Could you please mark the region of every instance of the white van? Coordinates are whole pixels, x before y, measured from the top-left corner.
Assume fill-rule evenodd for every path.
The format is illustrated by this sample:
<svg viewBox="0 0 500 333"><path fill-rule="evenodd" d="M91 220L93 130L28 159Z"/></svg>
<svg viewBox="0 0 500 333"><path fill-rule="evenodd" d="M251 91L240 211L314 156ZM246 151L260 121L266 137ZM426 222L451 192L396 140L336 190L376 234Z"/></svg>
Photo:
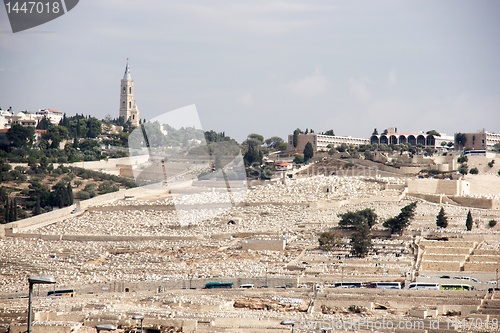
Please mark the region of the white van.
<svg viewBox="0 0 500 333"><path fill-rule="evenodd" d="M243 284L238 288L246 289L250 289L254 288L254 284Z"/></svg>

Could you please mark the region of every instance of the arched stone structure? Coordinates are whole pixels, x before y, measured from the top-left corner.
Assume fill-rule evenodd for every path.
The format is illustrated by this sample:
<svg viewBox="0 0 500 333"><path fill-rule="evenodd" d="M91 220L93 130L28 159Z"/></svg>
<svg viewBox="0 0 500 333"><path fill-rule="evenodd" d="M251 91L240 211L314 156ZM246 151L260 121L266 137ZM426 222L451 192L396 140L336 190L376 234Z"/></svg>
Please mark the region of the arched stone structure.
<svg viewBox="0 0 500 333"><path fill-rule="evenodd" d="M418 135L417 138L417 145L420 145L425 146L426 142L425 136L423 135Z"/></svg>
<svg viewBox="0 0 500 333"><path fill-rule="evenodd" d="M375 135L372 135L370 139L370 144L380 144L379 137Z"/></svg>
<svg viewBox="0 0 500 333"><path fill-rule="evenodd" d="M417 141L414 135L410 135L409 137L408 135L408 141L409 145L414 146L418 145L417 144Z"/></svg>
<svg viewBox="0 0 500 333"><path fill-rule="evenodd" d="M380 135L380 144L384 144L388 145L388 139L386 135L382 135L381 137Z"/></svg>
<svg viewBox="0 0 500 333"><path fill-rule="evenodd" d="M430 134L432 135L428 135L426 139L426 145L429 146L433 146L434 148L435 144L435 140L434 135Z"/></svg>

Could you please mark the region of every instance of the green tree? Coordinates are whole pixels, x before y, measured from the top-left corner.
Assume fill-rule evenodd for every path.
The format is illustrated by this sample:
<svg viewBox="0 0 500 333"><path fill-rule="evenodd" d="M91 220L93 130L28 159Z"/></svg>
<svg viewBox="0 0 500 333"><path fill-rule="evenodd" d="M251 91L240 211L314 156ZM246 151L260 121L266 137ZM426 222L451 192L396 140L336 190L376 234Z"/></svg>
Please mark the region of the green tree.
<svg viewBox="0 0 500 333"><path fill-rule="evenodd" d="M368 253L372 247L372 242L371 231L368 225L365 224L357 228L355 232L352 234L350 243L351 245L351 254L355 256L361 257L365 257Z"/></svg>
<svg viewBox="0 0 500 333"><path fill-rule="evenodd" d="M314 154L314 150L312 144L309 142L308 141L305 147L303 152L304 156L304 162L306 163L312 158Z"/></svg>
<svg viewBox="0 0 500 333"><path fill-rule="evenodd" d="M280 144L284 143L284 140L281 138L277 136L273 136L265 140L266 145L270 148L276 149Z"/></svg>
<svg viewBox="0 0 500 333"><path fill-rule="evenodd" d="M16 147L28 147L32 145L34 140L34 136L35 130L33 127L24 127L18 124L14 124L7 132L6 136L11 146Z"/></svg>
<svg viewBox="0 0 500 333"><path fill-rule="evenodd" d="M260 145L262 145L264 142L264 137L262 135L254 133L252 133L248 135L247 138L248 139L257 141L259 144Z"/></svg>
<svg viewBox="0 0 500 333"><path fill-rule="evenodd" d="M386 220L383 224L384 227L389 228L392 234L397 233L401 234L405 228L409 225L410 221L414 216L417 202L412 202L402 208L400 213L396 217L392 217Z"/></svg>
<svg viewBox="0 0 500 333"><path fill-rule="evenodd" d="M304 163L304 159L303 155L297 154L294 158L293 163L297 164L301 164Z"/></svg>
<svg viewBox="0 0 500 333"><path fill-rule="evenodd" d="M436 219L436 225L441 228L446 228L448 225L447 217L446 215L443 207L441 207Z"/></svg>
<svg viewBox="0 0 500 333"><path fill-rule="evenodd" d="M466 227L467 231L471 231L472 229L473 224L473 220L472 215L470 210L469 210L467 215L466 222Z"/></svg>
<svg viewBox="0 0 500 333"><path fill-rule="evenodd" d="M440 137L441 135L438 131L434 130L431 130L426 132L427 135L431 135Z"/></svg>
<svg viewBox="0 0 500 333"><path fill-rule="evenodd" d="M468 165L464 163L459 166L458 171L460 174L467 175L468 173Z"/></svg>
<svg viewBox="0 0 500 333"><path fill-rule="evenodd" d="M49 119L48 118L44 116L38 123L36 127L37 130L46 130L50 127L53 126Z"/></svg>
<svg viewBox="0 0 500 333"><path fill-rule="evenodd" d="M329 130L327 130L324 134L324 135L335 136L333 129Z"/></svg>
<svg viewBox="0 0 500 333"><path fill-rule="evenodd" d="M263 153L258 145L254 144L248 144L248 149L245 153L243 157L246 166L247 165L248 166L256 164L261 165L263 157Z"/></svg>
<svg viewBox="0 0 500 333"><path fill-rule="evenodd" d="M477 167L472 167L474 168L471 168L469 172L471 173L469 174L473 174L475 175L479 173L479 169L478 171Z"/></svg>
<svg viewBox="0 0 500 333"><path fill-rule="evenodd" d="M37 215L41 214L41 211L40 198L41 197L37 196L34 208L33 209L33 215Z"/></svg>
<svg viewBox="0 0 500 333"><path fill-rule="evenodd" d="M61 182L59 182L51 188L54 190L51 193L51 202L53 206L57 206L60 208L62 208L69 205L69 200L67 187Z"/></svg>
<svg viewBox="0 0 500 333"><path fill-rule="evenodd" d="M303 133L302 132L298 127L295 131L294 129L292 140L293 147L296 148L298 143L298 138L299 134Z"/></svg>
<svg viewBox="0 0 500 333"><path fill-rule="evenodd" d="M72 205L74 202L74 197L71 184L69 181L66 188L67 192L67 199L68 197L67 205Z"/></svg>
<svg viewBox="0 0 500 333"><path fill-rule="evenodd" d="M372 209L367 208L365 209L353 212L349 212L339 215L341 219L338 226L345 227L351 227L355 229L351 237L350 243L351 245L351 254L356 256L363 257L367 255L372 246L371 235L371 229L377 220L377 216Z"/></svg>
<svg viewBox="0 0 500 333"><path fill-rule="evenodd" d="M49 128L43 135L42 133L42 140L46 141L49 145L47 145L51 148L58 149L61 142L70 138L69 132L67 128L63 126L54 126Z"/></svg>
<svg viewBox="0 0 500 333"><path fill-rule="evenodd" d="M488 222L489 227L492 228L496 226L497 222L496 220L492 219Z"/></svg>
<svg viewBox="0 0 500 333"><path fill-rule="evenodd" d="M339 226L344 227L352 227L357 228L365 224L369 226L369 228L373 227L377 222L378 215L373 211L375 210L368 208L365 209L356 211L357 212L347 212L338 216L342 219L339 222Z"/></svg>
<svg viewBox="0 0 500 333"><path fill-rule="evenodd" d="M87 130L86 137L89 138L97 138L101 133L102 128L102 124L101 121L94 117L89 117L87 120L86 124Z"/></svg>
<svg viewBox="0 0 500 333"><path fill-rule="evenodd" d="M324 250L325 251L331 251L335 249L340 248L342 245L342 235L337 232L331 231L327 231L320 234L318 240L320 249Z"/></svg>
<svg viewBox="0 0 500 333"><path fill-rule="evenodd" d="M455 142L457 143L458 149L462 148L465 146L466 140L466 134L464 133L456 133L455 136Z"/></svg>

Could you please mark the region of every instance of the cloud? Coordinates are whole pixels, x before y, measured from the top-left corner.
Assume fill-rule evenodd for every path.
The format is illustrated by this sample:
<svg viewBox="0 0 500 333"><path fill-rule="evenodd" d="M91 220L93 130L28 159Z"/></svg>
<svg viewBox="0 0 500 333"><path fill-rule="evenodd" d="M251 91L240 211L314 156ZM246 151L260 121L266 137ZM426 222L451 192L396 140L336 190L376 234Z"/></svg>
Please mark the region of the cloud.
<svg viewBox="0 0 500 333"><path fill-rule="evenodd" d="M397 76L396 70L393 68L390 69L388 80L389 78L389 83L392 87L393 86L397 84L397 79L396 74Z"/></svg>
<svg viewBox="0 0 500 333"><path fill-rule="evenodd" d="M366 77L358 79L350 78L349 81L349 86L351 94L352 95L359 101L362 102L367 102L371 100L372 98L372 94L368 87L369 83L370 83L370 79Z"/></svg>
<svg viewBox="0 0 500 333"><path fill-rule="evenodd" d="M326 89L329 83L326 77L320 73L319 69L316 69L314 74L305 78L291 82L285 85L285 89L295 95L300 96L304 98L309 98L317 96L323 93Z"/></svg>
<svg viewBox="0 0 500 333"><path fill-rule="evenodd" d="M333 10L333 6L283 1L265 1L239 2L228 2L222 1L217 3L208 5L183 3L170 6L171 9L183 11L211 21L221 23L225 26L230 26L247 31L268 34L280 34L294 31L314 21L308 21L304 17L300 18L293 14L299 14L317 12L325 12Z"/></svg>

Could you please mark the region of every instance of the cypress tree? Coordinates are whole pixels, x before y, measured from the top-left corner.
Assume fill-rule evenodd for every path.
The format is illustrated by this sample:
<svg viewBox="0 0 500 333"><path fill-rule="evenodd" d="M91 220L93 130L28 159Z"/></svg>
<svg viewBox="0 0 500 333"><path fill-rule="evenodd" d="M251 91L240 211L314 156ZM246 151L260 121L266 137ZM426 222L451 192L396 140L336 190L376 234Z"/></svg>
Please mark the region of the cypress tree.
<svg viewBox="0 0 500 333"><path fill-rule="evenodd" d="M10 218L9 213L10 213L9 208L9 203L7 199L4 204L4 217L5 223L9 223L10 221L9 216Z"/></svg>
<svg viewBox="0 0 500 333"><path fill-rule="evenodd" d="M70 183L68 183L67 188L67 200L68 200L67 204L68 206L73 204L74 202L74 196L72 191L72 187Z"/></svg>
<svg viewBox="0 0 500 333"><path fill-rule="evenodd" d="M36 199L36 203L33 211L33 215L37 215L41 214L40 199L40 195L37 195Z"/></svg>
<svg viewBox="0 0 500 333"><path fill-rule="evenodd" d="M12 200L10 200L9 209L9 222L11 222L15 221L14 218L14 205Z"/></svg>
<svg viewBox="0 0 500 333"><path fill-rule="evenodd" d="M447 218L445 214L444 209L442 206L436 218L436 225L441 228L446 228L448 225Z"/></svg>
<svg viewBox="0 0 500 333"><path fill-rule="evenodd" d="M14 198L13 203L13 213L14 221L17 221L18 219L17 201L17 200L18 199Z"/></svg>
<svg viewBox="0 0 500 333"><path fill-rule="evenodd" d="M472 229L473 223L472 214L471 216L471 212L469 209L466 220L466 225L467 231L471 231Z"/></svg>

